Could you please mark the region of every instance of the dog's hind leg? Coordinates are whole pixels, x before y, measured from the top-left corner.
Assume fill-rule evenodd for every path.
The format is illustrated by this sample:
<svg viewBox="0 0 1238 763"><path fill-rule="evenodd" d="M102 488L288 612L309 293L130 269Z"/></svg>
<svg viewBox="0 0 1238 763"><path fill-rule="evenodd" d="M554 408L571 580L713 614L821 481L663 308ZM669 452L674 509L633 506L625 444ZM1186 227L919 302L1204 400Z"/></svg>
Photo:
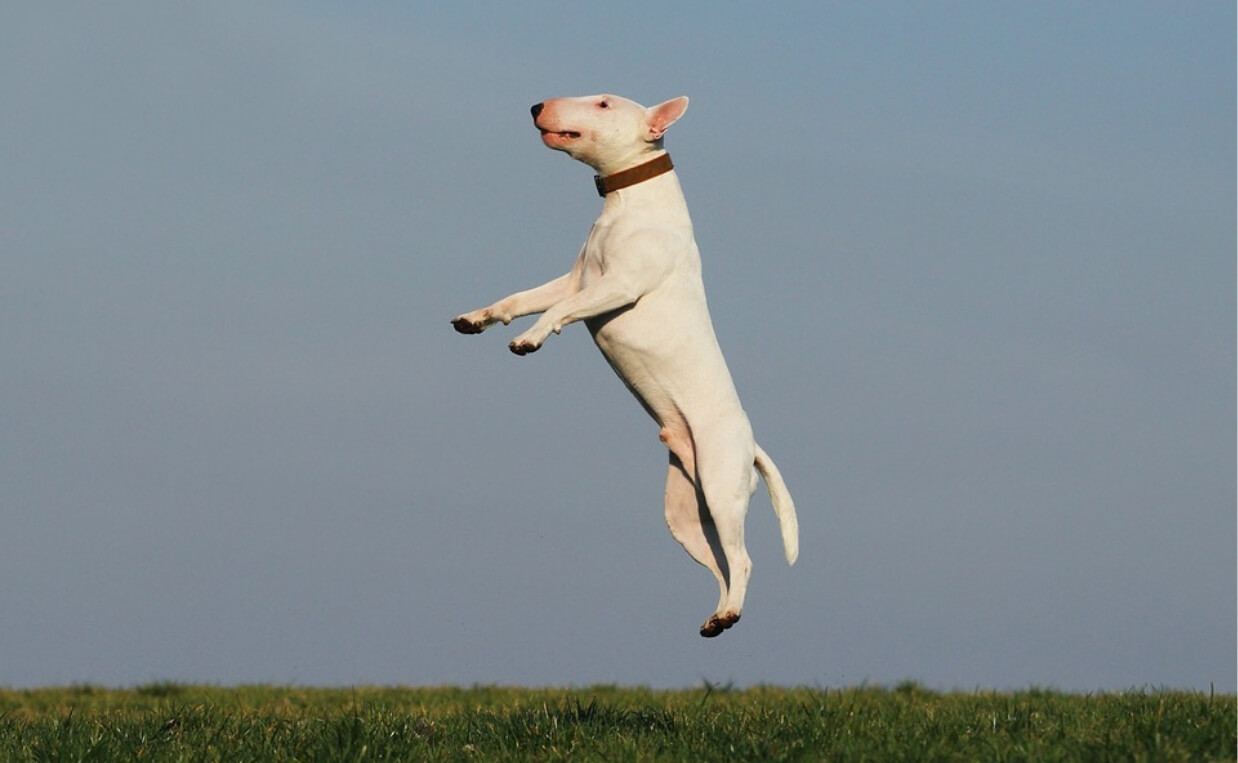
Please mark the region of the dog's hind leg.
<svg viewBox="0 0 1238 763"><path fill-rule="evenodd" d="M749 500L756 486L757 478L753 465L755 445L746 420L740 424L711 427L711 431L695 432L699 444L696 450L698 490L706 503L724 567L728 571L723 601L701 630L703 636L716 636L740 619L752 565L744 540L744 522Z"/></svg>
<svg viewBox="0 0 1238 763"><path fill-rule="evenodd" d="M695 560L713 573L719 585L720 591L718 611L725 605L727 598L727 581L729 572L713 520L694 481L682 460L672 451L669 461L665 498L665 512L667 524L672 535Z"/></svg>

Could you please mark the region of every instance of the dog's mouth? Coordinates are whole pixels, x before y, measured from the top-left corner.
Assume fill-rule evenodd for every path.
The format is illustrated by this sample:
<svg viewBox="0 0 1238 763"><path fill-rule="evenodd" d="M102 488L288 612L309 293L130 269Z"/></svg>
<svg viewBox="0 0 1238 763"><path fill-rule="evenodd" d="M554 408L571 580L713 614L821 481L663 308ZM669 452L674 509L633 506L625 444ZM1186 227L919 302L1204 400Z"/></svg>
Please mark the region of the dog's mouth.
<svg viewBox="0 0 1238 763"><path fill-rule="evenodd" d="M567 139L579 139L582 135L580 132L567 130L555 131L542 128L539 127L539 130L544 139L549 136L554 136Z"/></svg>

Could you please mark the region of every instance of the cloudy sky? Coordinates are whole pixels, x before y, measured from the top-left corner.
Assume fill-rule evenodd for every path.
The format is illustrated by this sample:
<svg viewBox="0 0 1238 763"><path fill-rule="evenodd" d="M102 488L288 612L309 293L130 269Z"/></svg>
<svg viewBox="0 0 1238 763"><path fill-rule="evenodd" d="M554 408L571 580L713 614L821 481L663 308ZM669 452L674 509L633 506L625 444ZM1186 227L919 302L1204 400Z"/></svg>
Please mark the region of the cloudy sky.
<svg viewBox="0 0 1238 763"><path fill-rule="evenodd" d="M701 685L701 681L836 686L915 679L935 688L1235 688L1235 9L1232 2L856 3L484 3L234 1L195 3L7 3L0 12L0 686L175 681L322 684ZM781 467L799 507L802 556L787 568L764 490L753 499L747 527L755 569L743 623L715 641L696 635L716 601L716 583L669 538L661 507L666 454L653 426L576 325L524 359L506 351L516 326L469 338L452 332L450 317L566 271L598 207L589 169L541 147L527 108L546 97L607 91L650 103L686 93L692 105L667 138L693 213L715 325L759 439Z"/></svg>

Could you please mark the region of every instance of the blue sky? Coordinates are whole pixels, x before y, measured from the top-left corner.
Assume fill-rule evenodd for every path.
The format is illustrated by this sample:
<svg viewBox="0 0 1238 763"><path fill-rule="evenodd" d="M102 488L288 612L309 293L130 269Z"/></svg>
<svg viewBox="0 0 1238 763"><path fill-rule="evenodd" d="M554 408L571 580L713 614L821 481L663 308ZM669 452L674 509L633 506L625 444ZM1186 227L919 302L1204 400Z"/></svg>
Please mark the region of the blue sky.
<svg viewBox="0 0 1238 763"><path fill-rule="evenodd" d="M190 6L128 1L100 5L15 4L0 14L0 643L0 686L164 680L322 684L698 685L702 681L834 686L915 679L939 688L1119 689L1142 686L1235 690L1235 8L1229 3L652 4L223 2ZM766 497L754 497L747 526L755 570L743 623L716 641L695 633L716 600L715 582L668 537L660 510L666 456L655 429L576 326L524 359L505 350L515 327L462 338L449 318L566 271L598 207L589 169L541 147L527 109L544 98L606 91L651 103L685 93L693 102L666 138L692 209L715 326L760 441L780 465L800 509L801 561L787 568Z"/></svg>

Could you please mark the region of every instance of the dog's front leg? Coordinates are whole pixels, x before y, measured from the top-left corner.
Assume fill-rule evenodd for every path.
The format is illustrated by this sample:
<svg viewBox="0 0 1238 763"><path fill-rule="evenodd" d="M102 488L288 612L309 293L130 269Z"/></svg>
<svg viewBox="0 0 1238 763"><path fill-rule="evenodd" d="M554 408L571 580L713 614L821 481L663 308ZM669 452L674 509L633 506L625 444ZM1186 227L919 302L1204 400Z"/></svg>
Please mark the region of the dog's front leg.
<svg viewBox="0 0 1238 763"><path fill-rule="evenodd" d="M468 334L480 333L497 321L507 325L516 317L543 312L569 295L578 281L576 268L568 273L543 285L511 295L487 307L457 316L451 322L458 332Z"/></svg>
<svg viewBox="0 0 1238 763"><path fill-rule="evenodd" d="M634 303L645 292L631 281L617 276L608 276L599 279L548 308L532 327L512 341L508 347L517 355L524 355L538 350L551 333L559 333L564 326L573 322L604 314Z"/></svg>

